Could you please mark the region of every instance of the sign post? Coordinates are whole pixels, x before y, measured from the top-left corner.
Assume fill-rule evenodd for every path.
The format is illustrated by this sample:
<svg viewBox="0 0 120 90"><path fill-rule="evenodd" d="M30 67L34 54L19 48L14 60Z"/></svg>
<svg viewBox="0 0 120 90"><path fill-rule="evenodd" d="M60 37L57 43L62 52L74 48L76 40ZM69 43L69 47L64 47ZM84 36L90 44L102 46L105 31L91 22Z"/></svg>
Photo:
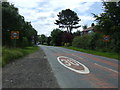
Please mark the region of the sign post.
<svg viewBox="0 0 120 90"><path fill-rule="evenodd" d="M14 41L14 46L16 49L16 39L19 39L19 31L11 31L11 39L15 40Z"/></svg>
<svg viewBox="0 0 120 90"><path fill-rule="evenodd" d="M103 40L106 44L106 48L107 48L107 44L110 40L110 35L103 35Z"/></svg>

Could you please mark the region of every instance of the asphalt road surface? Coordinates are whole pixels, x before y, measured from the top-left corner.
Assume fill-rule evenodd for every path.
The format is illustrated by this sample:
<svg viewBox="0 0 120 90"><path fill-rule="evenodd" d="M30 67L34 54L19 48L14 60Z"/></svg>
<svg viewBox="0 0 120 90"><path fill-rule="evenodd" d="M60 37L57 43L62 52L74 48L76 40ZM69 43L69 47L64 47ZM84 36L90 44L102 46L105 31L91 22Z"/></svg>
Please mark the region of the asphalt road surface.
<svg viewBox="0 0 120 90"><path fill-rule="evenodd" d="M60 87L63 88L118 88L118 62L117 60L104 57L93 55L81 52L68 49L67 49L60 47L46 46L40 45L41 49L42 48L46 55L46 57L48 60L50 64L54 74Z"/></svg>
<svg viewBox="0 0 120 90"><path fill-rule="evenodd" d="M31 90L30 87L33 90L35 89L36 90L35 88L38 88L38 89L39 90L39 88L54 88L59 88L59 86L56 80L56 78L55 78L50 65L47 59L43 57L46 55L44 53L40 48L37 52L33 53L30 54L22 58L15 60L10 63L6 65L2 69L2 87L3 89L1 90L17 90L17 88L24 88L27 90ZM1 75L1 71L0 73ZM27 89L25 88L29 88ZM23 90L24 90L24 89L21 89ZM9 89L6 89L7 88Z"/></svg>

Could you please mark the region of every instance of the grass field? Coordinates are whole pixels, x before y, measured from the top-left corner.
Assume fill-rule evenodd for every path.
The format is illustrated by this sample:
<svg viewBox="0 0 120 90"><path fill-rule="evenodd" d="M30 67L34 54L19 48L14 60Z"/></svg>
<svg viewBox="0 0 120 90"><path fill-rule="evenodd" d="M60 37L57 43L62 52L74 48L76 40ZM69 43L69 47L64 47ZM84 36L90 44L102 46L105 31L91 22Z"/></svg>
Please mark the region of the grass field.
<svg viewBox="0 0 120 90"><path fill-rule="evenodd" d="M14 60L22 57L29 54L34 52L38 50L39 48L40 47L34 46L32 47L18 48L9 48L3 47L2 50L2 66L4 66L8 63Z"/></svg>
<svg viewBox="0 0 120 90"><path fill-rule="evenodd" d="M114 52L102 52L93 50L83 49L78 48L70 46L71 47L63 47L66 48L74 50L83 52L96 55L102 56L115 59L120 60L119 54Z"/></svg>

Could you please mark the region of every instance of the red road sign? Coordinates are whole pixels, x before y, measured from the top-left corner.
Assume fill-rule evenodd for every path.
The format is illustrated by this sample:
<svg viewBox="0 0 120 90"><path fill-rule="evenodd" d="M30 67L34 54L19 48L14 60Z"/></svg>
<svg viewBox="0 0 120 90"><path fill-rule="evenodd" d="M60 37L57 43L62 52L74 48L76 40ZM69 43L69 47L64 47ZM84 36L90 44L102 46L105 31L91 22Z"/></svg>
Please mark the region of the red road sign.
<svg viewBox="0 0 120 90"><path fill-rule="evenodd" d="M11 39L19 39L19 31L11 31Z"/></svg>

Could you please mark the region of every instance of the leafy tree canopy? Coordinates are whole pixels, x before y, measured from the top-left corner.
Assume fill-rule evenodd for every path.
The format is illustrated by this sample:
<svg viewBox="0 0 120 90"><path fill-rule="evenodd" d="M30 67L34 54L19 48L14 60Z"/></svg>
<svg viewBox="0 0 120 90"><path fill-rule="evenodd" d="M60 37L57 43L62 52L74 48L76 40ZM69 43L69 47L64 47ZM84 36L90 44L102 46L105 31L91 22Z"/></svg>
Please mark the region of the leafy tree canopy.
<svg viewBox="0 0 120 90"><path fill-rule="evenodd" d="M104 13L102 13L99 15L97 15L93 14L96 19L96 20L98 23L97 28L100 28L98 29L102 31L101 32L108 34L112 34L114 32L119 30L120 28L120 2L103 2L104 9Z"/></svg>
<svg viewBox="0 0 120 90"><path fill-rule="evenodd" d="M43 34L42 33L39 37L39 40L41 44L42 44L46 43L46 39L47 37Z"/></svg>
<svg viewBox="0 0 120 90"><path fill-rule="evenodd" d="M13 40L9 37L11 37L11 31L19 31L19 39L17 41L17 46L19 47L23 46L23 41L28 41L28 44L26 45L32 45L33 41L34 41L35 44L36 42L37 36L37 32L32 26L30 22L26 22L24 19L24 17L19 14L18 9L19 8L17 8L12 4L11 4L8 2L2 2L2 20L3 18L2 23L2 36L3 42L2 44L7 46L11 46L12 48L13 44Z"/></svg>
<svg viewBox="0 0 120 90"><path fill-rule="evenodd" d="M60 12L59 13L57 16L58 16L58 20L56 20L55 24L60 26L58 27L61 28L67 28L67 32L71 33L72 29L74 28L78 28L81 26L76 26L76 24L78 24L80 20L78 16L76 15L78 14L73 11L69 9L65 9L67 10L63 10Z"/></svg>
<svg viewBox="0 0 120 90"><path fill-rule="evenodd" d="M54 29L51 33L51 38L53 45L60 46L62 45L62 37L63 31L62 31L59 29Z"/></svg>

